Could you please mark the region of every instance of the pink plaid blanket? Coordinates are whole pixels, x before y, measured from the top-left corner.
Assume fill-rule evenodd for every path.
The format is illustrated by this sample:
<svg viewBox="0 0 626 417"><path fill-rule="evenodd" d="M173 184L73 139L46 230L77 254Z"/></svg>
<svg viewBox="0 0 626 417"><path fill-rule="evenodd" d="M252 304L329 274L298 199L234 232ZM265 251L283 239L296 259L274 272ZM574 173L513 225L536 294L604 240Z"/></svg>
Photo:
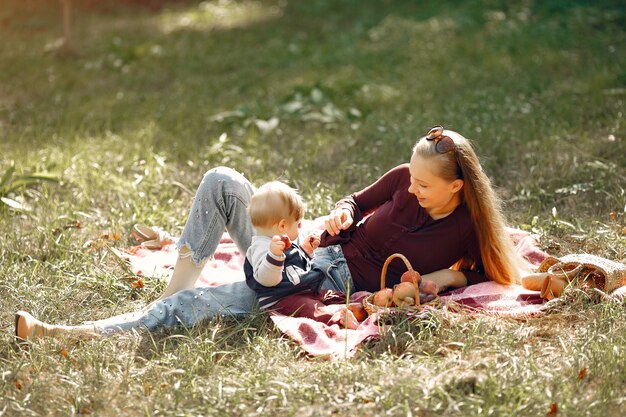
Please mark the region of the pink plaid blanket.
<svg viewBox="0 0 626 417"><path fill-rule="evenodd" d="M369 317L354 330L341 328L338 324L329 325L310 317L292 317L272 312L271 317L276 326L284 333L301 345L305 352L316 357L334 358L351 356L359 344L368 339L377 337L380 333L376 315ZM517 317L534 315L542 311L545 305L538 292L525 289L517 285L505 286L492 282L487 282L451 291L441 295L442 304L463 306L473 311L511 317ZM208 287L245 279L243 273L244 258L228 235L224 234L213 259L209 260L196 283L196 287ZM177 251L174 244L164 245L160 250L152 250L137 246L127 251L117 251L118 255L129 262L131 270L139 276L169 279L177 257ZM520 230L510 229L510 233L520 254L532 265L537 265L548 255L538 249L532 236ZM350 302L359 302L370 293L364 292L357 292L350 297ZM321 227L317 221L307 223L309 229Z"/></svg>

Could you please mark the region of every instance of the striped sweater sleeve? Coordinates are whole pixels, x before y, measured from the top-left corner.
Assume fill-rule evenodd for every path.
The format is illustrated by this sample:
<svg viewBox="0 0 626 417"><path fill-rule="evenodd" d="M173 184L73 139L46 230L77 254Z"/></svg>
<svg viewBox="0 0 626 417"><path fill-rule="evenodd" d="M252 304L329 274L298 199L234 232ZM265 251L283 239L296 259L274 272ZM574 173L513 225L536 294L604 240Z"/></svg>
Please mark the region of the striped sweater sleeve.
<svg viewBox="0 0 626 417"><path fill-rule="evenodd" d="M254 273L254 279L260 284L267 287L272 287L278 285L281 281L284 262L286 258L284 254L280 257L278 257L269 251L269 246L272 239L266 238L260 238L256 236L247 252L246 256L252 266Z"/></svg>

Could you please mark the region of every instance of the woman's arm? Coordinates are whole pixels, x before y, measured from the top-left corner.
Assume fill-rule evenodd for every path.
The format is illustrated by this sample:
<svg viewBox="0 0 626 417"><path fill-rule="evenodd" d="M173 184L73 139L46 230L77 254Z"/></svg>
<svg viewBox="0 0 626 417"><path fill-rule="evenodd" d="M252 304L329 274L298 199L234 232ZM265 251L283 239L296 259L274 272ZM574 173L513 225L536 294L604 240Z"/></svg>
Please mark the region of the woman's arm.
<svg viewBox="0 0 626 417"><path fill-rule="evenodd" d="M355 225L364 217L392 198L393 194L397 191L400 183L407 178L408 172L408 164L403 164L392 169L386 173L375 182L367 187L356 193L339 201L325 222L325 227L329 235L334 236L338 234L343 230L346 230Z"/></svg>
<svg viewBox="0 0 626 417"><path fill-rule="evenodd" d="M458 288L459 287L463 287L467 285L467 280L464 273L462 272L449 269L443 269L431 273L422 275L422 279L425 280L434 282L437 286L437 293L444 291L450 287Z"/></svg>

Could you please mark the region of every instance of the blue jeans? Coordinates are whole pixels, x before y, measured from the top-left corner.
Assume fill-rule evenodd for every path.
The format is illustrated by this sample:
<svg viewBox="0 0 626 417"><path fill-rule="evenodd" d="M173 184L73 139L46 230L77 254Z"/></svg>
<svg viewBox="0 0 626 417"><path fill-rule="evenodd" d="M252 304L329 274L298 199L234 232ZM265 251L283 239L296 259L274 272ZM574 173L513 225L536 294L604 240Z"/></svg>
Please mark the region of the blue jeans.
<svg viewBox="0 0 626 417"><path fill-rule="evenodd" d="M342 249L340 245L332 245L332 246L316 248L312 264L316 267L321 269L325 272L326 278L319 289L323 290L332 290L341 292L346 294L350 294L355 292L354 284L345 258Z"/></svg>
<svg viewBox="0 0 626 417"><path fill-rule="evenodd" d="M167 328L181 327L190 328L204 320L209 320L219 315L241 316L251 312L257 303L255 294L244 281L238 281L231 284L214 287L198 288L180 291L173 295L157 302L150 309L128 313L101 320L89 322L98 333L108 334L125 331L145 329L152 332Z"/></svg>
<svg viewBox="0 0 626 417"><path fill-rule="evenodd" d="M191 210L178 244L178 248L187 247L194 262L199 265L213 255L226 228L241 253L245 254L249 246L254 232L247 210L254 187L244 176L229 168L220 167L208 171L199 186L192 204ZM200 321L210 319L219 314L230 315L242 315L250 312L257 305L255 293L246 285L242 270L242 281L216 287L199 288L181 291L154 304L150 309L125 314L89 323L99 332L106 333L136 329L145 329L153 331L163 328L181 326L189 328Z"/></svg>
<svg viewBox="0 0 626 417"><path fill-rule="evenodd" d="M196 264L200 264L214 254L225 228L243 256L249 248L254 231L247 210L251 195L255 190L254 186L241 174L232 169L225 167L219 167L210 170L206 173L198 188L185 226L177 245L179 249L186 245L191 251L190 255Z"/></svg>

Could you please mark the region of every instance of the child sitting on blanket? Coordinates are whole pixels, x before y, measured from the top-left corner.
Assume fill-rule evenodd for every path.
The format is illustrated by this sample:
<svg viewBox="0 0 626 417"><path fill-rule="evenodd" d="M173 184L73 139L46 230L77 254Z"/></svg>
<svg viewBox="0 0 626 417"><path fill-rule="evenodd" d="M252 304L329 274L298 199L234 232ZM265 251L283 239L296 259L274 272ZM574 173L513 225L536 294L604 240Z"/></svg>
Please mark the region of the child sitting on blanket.
<svg viewBox="0 0 626 417"><path fill-rule="evenodd" d="M317 294L326 277L321 268L314 268L314 250L320 245L320 236L313 234L307 235L301 245L290 242L297 240L304 212L304 204L296 190L281 182L276 181L262 185L251 198L248 209L252 224L256 233L246 254L244 269L247 285L256 292L259 304L262 308L267 309L286 296L298 293L308 292ZM322 306L325 314L331 314L331 321L352 329L358 327L358 322L353 313L343 305L335 305Z"/></svg>

